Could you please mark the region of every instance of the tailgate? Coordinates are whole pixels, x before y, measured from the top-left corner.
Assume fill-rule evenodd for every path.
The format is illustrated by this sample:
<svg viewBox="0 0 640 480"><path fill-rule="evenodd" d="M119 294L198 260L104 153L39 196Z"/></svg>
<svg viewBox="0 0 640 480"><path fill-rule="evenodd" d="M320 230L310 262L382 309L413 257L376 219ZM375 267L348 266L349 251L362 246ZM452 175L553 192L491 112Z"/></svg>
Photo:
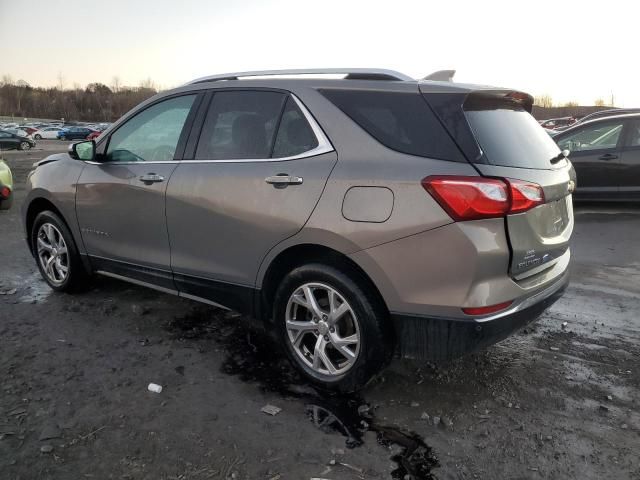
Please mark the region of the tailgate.
<svg viewBox="0 0 640 480"><path fill-rule="evenodd" d="M550 268L568 250L570 238L573 230L574 220L570 187L573 181L573 169L566 161L567 165L560 169L551 171L504 167L484 164L475 165L483 175L522 180L538 184L543 187L545 203L525 212L507 216L505 220L512 256L511 255L510 274L516 280L520 280Z"/></svg>
<svg viewBox="0 0 640 480"><path fill-rule="evenodd" d="M530 114L532 99L529 95L519 92L498 89L494 90L480 90L445 96L438 94L423 94L468 158L482 176L523 181L536 184L544 191L544 203L524 212L506 216L505 223L511 249L510 275L516 280L521 280L553 266L561 256L567 252L573 227L573 214L571 196L575 183L575 173L569 161L560 155L560 151L556 144Z"/></svg>

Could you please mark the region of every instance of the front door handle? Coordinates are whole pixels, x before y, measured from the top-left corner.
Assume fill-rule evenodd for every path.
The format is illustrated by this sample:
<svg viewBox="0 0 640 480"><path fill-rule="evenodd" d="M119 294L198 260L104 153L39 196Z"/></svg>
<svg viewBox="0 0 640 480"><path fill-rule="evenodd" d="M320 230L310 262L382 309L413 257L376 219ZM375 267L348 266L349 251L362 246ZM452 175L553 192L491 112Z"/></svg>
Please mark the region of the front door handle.
<svg viewBox="0 0 640 480"><path fill-rule="evenodd" d="M599 159L604 160L610 160L617 159L619 155L615 154L608 153L600 156Z"/></svg>
<svg viewBox="0 0 640 480"><path fill-rule="evenodd" d="M160 175L153 173L149 173L139 177L140 181L146 184L150 184L155 183L162 182L166 179L161 175Z"/></svg>
<svg viewBox="0 0 640 480"><path fill-rule="evenodd" d="M277 174L279 175L271 176L265 178L265 182L273 185L277 188L283 188L289 185L299 185L303 183L303 178L296 176L291 176L287 174Z"/></svg>

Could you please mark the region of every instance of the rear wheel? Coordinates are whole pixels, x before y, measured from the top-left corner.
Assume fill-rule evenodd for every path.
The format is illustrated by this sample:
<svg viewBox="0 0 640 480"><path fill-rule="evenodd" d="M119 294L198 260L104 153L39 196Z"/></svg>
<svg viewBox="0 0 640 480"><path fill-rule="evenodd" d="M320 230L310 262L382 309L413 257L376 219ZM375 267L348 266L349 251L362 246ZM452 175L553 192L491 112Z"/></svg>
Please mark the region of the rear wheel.
<svg viewBox="0 0 640 480"><path fill-rule="evenodd" d="M58 215L51 211L43 211L36 216L31 232L31 243L38 267L42 276L53 290L69 292L80 288L85 285L88 275L84 267L70 231Z"/></svg>
<svg viewBox="0 0 640 480"><path fill-rule="evenodd" d="M67 140L65 136L64 135L60 137L60 140L65 141Z"/></svg>
<svg viewBox="0 0 640 480"><path fill-rule="evenodd" d="M34 139L38 140L42 139L42 138L40 134L36 134L34 137Z"/></svg>
<svg viewBox="0 0 640 480"><path fill-rule="evenodd" d="M290 360L310 381L321 387L343 392L350 392L363 387L390 360L392 352L392 336L389 330L386 310L362 283L356 275L350 275L331 266L320 264L311 264L296 268L285 277L277 291L274 304L274 320Z"/></svg>
<svg viewBox="0 0 640 480"><path fill-rule="evenodd" d="M30 143L25 141L24 141L19 144L19 150L29 150L31 147Z"/></svg>

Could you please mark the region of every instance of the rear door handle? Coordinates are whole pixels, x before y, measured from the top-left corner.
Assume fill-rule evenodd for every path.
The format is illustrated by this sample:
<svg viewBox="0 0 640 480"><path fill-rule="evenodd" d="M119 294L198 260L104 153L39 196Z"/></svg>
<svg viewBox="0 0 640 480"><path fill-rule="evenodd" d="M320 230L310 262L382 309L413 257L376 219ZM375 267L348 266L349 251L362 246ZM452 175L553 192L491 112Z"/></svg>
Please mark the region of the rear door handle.
<svg viewBox="0 0 640 480"><path fill-rule="evenodd" d="M139 177L139 180L144 183L147 184L162 182L166 179L161 175L160 175L153 173L149 173Z"/></svg>
<svg viewBox="0 0 640 480"><path fill-rule="evenodd" d="M608 153L600 156L599 159L604 160L611 160L619 158L617 154L612 154Z"/></svg>
<svg viewBox="0 0 640 480"><path fill-rule="evenodd" d="M265 182L273 185L276 187L283 188L289 185L298 185L303 183L303 178L296 176L291 176L287 174L277 174L279 175L271 176L265 178Z"/></svg>

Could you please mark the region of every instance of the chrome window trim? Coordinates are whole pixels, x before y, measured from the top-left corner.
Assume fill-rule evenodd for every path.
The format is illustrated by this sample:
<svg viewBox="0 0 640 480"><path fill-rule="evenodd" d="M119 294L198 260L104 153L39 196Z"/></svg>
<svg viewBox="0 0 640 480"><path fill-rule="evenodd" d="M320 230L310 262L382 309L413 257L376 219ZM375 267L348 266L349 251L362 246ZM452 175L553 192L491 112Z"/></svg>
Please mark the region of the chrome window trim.
<svg viewBox="0 0 640 480"><path fill-rule="evenodd" d="M288 161L311 157L335 151L335 149L324 132L306 107L297 96L290 92L288 95L292 97L300 109L311 128L318 142L318 146L312 149L293 156L274 158L233 159L219 159L215 160L203 159L159 161L131 162L105 162L85 161L85 163L95 165L143 165L193 163L242 163L265 162L275 162Z"/></svg>

